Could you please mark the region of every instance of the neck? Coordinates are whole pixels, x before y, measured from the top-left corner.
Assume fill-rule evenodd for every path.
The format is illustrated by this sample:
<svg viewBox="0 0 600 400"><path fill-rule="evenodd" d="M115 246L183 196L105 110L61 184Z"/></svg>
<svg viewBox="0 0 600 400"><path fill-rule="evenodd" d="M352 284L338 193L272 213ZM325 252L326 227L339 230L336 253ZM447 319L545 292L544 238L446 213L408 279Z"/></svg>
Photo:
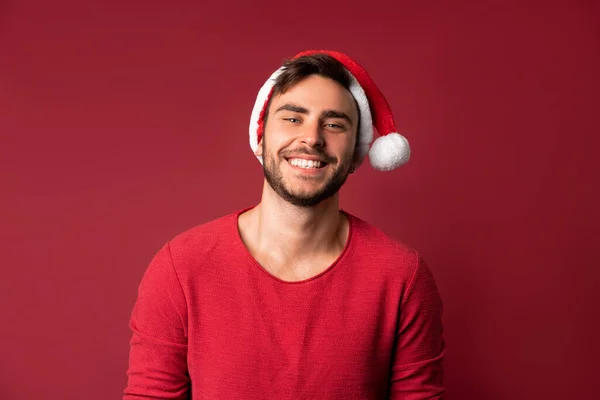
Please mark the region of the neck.
<svg viewBox="0 0 600 400"><path fill-rule="evenodd" d="M339 210L339 194L335 195L315 206L307 207L296 206L282 199L272 189L265 181L261 202L252 211L248 219L256 236L256 249L267 251L277 258L295 260L308 259L317 255L338 252L343 249L347 237L346 218Z"/></svg>

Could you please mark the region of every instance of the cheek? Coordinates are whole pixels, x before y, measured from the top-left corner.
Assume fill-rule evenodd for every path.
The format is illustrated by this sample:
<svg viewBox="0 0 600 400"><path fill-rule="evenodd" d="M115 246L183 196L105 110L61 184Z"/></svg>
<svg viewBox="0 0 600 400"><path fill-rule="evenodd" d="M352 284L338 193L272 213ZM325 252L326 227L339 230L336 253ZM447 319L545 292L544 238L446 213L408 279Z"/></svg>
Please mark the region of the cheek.
<svg viewBox="0 0 600 400"><path fill-rule="evenodd" d="M353 154L355 145L355 137L347 135L332 135L329 139L327 143L329 148L337 153L346 154Z"/></svg>
<svg viewBox="0 0 600 400"><path fill-rule="evenodd" d="M290 145L293 141L293 136L283 130L278 128L277 126L274 126L267 131L266 131L263 137L266 146L265 150L268 149L271 151L276 152Z"/></svg>

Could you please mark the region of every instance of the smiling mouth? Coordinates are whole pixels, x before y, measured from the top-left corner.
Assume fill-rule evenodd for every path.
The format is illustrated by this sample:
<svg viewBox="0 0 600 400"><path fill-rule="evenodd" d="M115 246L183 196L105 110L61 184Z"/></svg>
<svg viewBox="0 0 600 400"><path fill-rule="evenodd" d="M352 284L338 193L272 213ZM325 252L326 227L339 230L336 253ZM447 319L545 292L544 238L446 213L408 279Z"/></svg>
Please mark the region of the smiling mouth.
<svg viewBox="0 0 600 400"><path fill-rule="evenodd" d="M305 169L317 169L325 167L327 164L326 162L318 160L308 160L300 158L290 158L286 160L293 166Z"/></svg>

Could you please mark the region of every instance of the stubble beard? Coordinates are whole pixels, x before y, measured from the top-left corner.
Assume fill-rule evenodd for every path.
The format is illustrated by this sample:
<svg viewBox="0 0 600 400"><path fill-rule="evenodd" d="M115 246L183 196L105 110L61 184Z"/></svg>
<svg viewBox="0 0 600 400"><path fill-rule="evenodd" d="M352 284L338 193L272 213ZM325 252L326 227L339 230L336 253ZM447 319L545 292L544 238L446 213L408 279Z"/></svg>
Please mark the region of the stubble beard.
<svg viewBox="0 0 600 400"><path fill-rule="evenodd" d="M268 152L263 139L262 147L263 155L263 170L265 178L273 190L284 200L296 206L303 207L313 207L337 193L345 182L350 172L353 159L352 154L344 157L334 170L332 175L327 182L314 192L300 193L294 193L286 184L281 169L278 165L276 156ZM279 157L279 164L287 162L284 157ZM317 153L320 157L327 158L323 153ZM315 152L310 153L315 155Z"/></svg>

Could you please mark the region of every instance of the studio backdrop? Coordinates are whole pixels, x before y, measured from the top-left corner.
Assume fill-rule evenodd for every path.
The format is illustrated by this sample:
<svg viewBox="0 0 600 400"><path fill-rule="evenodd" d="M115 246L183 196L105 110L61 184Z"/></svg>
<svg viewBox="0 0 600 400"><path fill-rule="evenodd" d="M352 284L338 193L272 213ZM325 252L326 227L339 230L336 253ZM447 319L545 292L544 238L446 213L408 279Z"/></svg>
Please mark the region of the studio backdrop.
<svg viewBox="0 0 600 400"><path fill-rule="evenodd" d="M305 1L301 2L76 0L0 0L0 271L0 398L4 400L70 399L119 399L125 386L130 333L128 321L142 274L161 244L188 228L258 202L263 181L261 167L249 148L248 129L251 109L260 86L284 59L306 49L335 49L351 55L368 70L389 101L399 130L410 141L413 153L409 164L392 172L376 172L366 163L351 176L341 193L342 207L419 250L433 272L444 301L444 324L447 349L445 380L450 400L595 399L599 352L597 323L600 285L598 262L598 187L600 32L598 3L581 1L516 2Z"/></svg>

